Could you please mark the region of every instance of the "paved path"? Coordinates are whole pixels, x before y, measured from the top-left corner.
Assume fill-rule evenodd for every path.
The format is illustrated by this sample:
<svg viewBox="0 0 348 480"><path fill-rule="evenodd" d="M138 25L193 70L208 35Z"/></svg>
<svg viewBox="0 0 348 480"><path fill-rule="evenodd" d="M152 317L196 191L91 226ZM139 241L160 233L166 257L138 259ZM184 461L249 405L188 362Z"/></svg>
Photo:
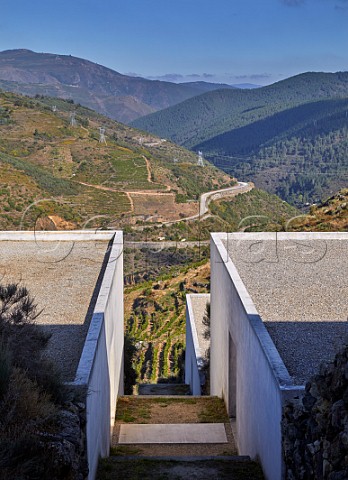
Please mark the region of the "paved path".
<svg viewBox="0 0 348 480"><path fill-rule="evenodd" d="M230 423L222 400L215 397L169 396L128 396L119 398L116 411L117 416L112 439L112 446L114 451L118 451L122 454L130 454L135 450L138 456L176 456L189 455L193 457L211 455L236 455L237 451Z"/></svg>

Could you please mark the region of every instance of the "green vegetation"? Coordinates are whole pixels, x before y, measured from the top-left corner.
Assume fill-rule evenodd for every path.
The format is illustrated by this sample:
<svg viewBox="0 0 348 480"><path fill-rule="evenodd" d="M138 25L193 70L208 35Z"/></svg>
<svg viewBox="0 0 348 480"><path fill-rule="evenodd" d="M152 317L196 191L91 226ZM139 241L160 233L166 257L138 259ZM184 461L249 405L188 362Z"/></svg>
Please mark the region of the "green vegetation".
<svg viewBox="0 0 348 480"><path fill-rule="evenodd" d="M197 198L201 192L232 184L233 179L213 166L202 169L197 166L196 155L182 148L115 122L73 102L39 96L33 99L7 92L0 92L0 125L0 193L5 201L0 204L0 228L6 229L27 228L40 228L35 219L40 218L41 228L93 228L109 226L115 228L128 224L127 218L152 208L165 218L171 208L178 211L169 214L179 217L180 207L175 206L174 199L188 202ZM166 197L163 203L155 194L144 209L141 201L133 202L129 192L139 191L153 194L168 192L171 197ZM99 126L105 127L107 144L99 143ZM70 114L75 113L77 126L70 126ZM47 220L48 216L60 217L55 224ZM173 162L174 157L178 159L178 164Z"/></svg>
<svg viewBox="0 0 348 480"><path fill-rule="evenodd" d="M297 209L280 200L277 196L258 189L254 189L249 192L244 194L239 194L230 201L222 200L211 204L211 211L225 222L226 226L225 231L279 231L284 229L285 223L291 218L299 214Z"/></svg>
<svg viewBox="0 0 348 480"><path fill-rule="evenodd" d="M269 86L252 90L219 90L200 95L174 106L136 120L131 124L190 148L196 147L201 143L223 133L260 121L278 113L299 106L304 103L328 99L348 97L348 73L343 71L338 73L306 73L281 81Z"/></svg>
<svg viewBox="0 0 348 480"><path fill-rule="evenodd" d="M228 423L229 421L224 402L221 398L215 397L204 397L199 398L190 396L184 397L171 397L161 396L148 398L135 396L130 396L126 397L119 397L116 410L116 423L151 423L158 413L158 408L163 409L167 407L182 409L189 405L194 407L191 412L192 418L188 420L191 423ZM164 419L168 414L168 411L161 412Z"/></svg>
<svg viewBox="0 0 348 480"><path fill-rule="evenodd" d="M0 153L0 168L2 163L7 163L16 169L23 172L33 179L40 188L53 196L72 195L76 195L78 191L77 185L64 179L55 177L41 167L32 164L23 160Z"/></svg>
<svg viewBox="0 0 348 480"><path fill-rule="evenodd" d="M183 379L183 355L185 347L185 298L187 292L203 293L207 291L209 280L209 271L207 263L200 266L192 264L181 268L177 267L169 274L157 277L156 281L145 282L126 288L125 293L125 327L129 340L137 348L130 358L133 362L133 368L136 373L134 383L145 383L170 382L181 383Z"/></svg>
<svg viewBox="0 0 348 480"><path fill-rule="evenodd" d="M276 194L285 200L299 207L317 201L347 184L348 176L348 100L323 101L294 109L241 129L235 130L220 136L205 144L206 148L211 148L212 152L208 157L218 166L240 178L252 180L260 187ZM302 118L296 118L292 110L301 111Z"/></svg>
<svg viewBox="0 0 348 480"><path fill-rule="evenodd" d="M54 435L59 434L58 417L60 405L68 398L56 367L42 356L43 350L49 338L35 323L35 319L39 313L26 288L11 283L11 285L0 286L0 461L1 479L26 478L59 479L63 473L60 466L54 462L54 452L49 450L48 443ZM68 468L65 473L69 475Z"/></svg>
<svg viewBox="0 0 348 480"><path fill-rule="evenodd" d="M172 139L182 145L203 151L207 159L220 168L239 179L253 181L256 186L278 195L289 203L301 208L319 200L347 185L348 157L348 72L334 74L312 73L302 74L267 87L246 91L221 90L202 95L165 110L137 120L133 124Z"/></svg>
<svg viewBox="0 0 348 480"><path fill-rule="evenodd" d="M250 230L267 231L283 230L287 221L291 218L300 214L301 212L275 195L255 188L247 193L239 194L229 199L211 202L209 206L211 214L208 218L198 221L187 222L183 221L171 225L146 228L146 240L155 240L160 236L172 241L178 241L178 247L173 249L174 259L179 251L184 259L184 252L191 252L188 248L178 248L186 244L180 240L184 239L188 241L208 241L210 237L210 232L219 231L226 231L231 232L252 229ZM138 240L142 239L140 233L134 232L127 238ZM160 253L152 259L162 265L164 261ZM204 253L205 245L202 243L200 247L202 255ZM147 262L147 266L152 263L150 257ZM187 257L188 263L191 257Z"/></svg>

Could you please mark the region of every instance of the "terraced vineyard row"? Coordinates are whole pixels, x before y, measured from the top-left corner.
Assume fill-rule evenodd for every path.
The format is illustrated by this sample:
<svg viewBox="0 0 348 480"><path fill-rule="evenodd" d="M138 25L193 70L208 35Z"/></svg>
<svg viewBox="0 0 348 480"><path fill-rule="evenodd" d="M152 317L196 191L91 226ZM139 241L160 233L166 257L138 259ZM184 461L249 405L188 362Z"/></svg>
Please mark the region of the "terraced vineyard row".
<svg viewBox="0 0 348 480"><path fill-rule="evenodd" d="M186 293L203 293L207 291L209 280L209 266L206 262L204 265L180 268L179 275L177 271L171 277L152 282L145 282L136 287L129 287L125 292L125 305L126 331L136 348L136 352L133 359L133 367L136 372L136 383L156 383L162 381L182 381L185 344L185 299Z"/></svg>

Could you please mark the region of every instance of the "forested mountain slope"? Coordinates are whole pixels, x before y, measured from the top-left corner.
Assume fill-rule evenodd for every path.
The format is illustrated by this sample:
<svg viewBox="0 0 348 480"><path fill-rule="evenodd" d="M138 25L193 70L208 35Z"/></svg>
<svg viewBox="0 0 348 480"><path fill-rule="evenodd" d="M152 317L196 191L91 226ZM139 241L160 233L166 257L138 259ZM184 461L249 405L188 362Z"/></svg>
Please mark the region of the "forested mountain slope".
<svg viewBox="0 0 348 480"><path fill-rule="evenodd" d="M299 207L318 201L348 185L348 99L317 102L292 109L265 120L218 137L210 142L211 152L208 156L212 162L225 170L241 178L254 181L257 186L278 195L285 200ZM227 150L220 145L226 145Z"/></svg>
<svg viewBox="0 0 348 480"><path fill-rule="evenodd" d="M136 120L132 123L136 127L156 134L162 137L170 139L179 144L192 148L223 133L242 127L267 118L279 112L299 106L304 103L334 98L343 98L348 97L348 72L340 72L338 73L305 73L265 87L251 90L219 90L203 94L166 109Z"/></svg>

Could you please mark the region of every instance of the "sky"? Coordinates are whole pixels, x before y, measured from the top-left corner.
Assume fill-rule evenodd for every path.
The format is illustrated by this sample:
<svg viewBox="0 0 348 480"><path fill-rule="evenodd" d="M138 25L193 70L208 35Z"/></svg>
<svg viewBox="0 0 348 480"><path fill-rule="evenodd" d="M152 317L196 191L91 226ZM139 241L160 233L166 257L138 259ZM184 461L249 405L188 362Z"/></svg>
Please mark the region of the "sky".
<svg viewBox="0 0 348 480"><path fill-rule="evenodd" d="M39 52L67 54L87 59L113 69L121 73L178 82L202 80L230 84L250 83L264 85L307 71L348 71L348 0L74 0L1 0L0 19L0 51L9 49L24 48Z"/></svg>

